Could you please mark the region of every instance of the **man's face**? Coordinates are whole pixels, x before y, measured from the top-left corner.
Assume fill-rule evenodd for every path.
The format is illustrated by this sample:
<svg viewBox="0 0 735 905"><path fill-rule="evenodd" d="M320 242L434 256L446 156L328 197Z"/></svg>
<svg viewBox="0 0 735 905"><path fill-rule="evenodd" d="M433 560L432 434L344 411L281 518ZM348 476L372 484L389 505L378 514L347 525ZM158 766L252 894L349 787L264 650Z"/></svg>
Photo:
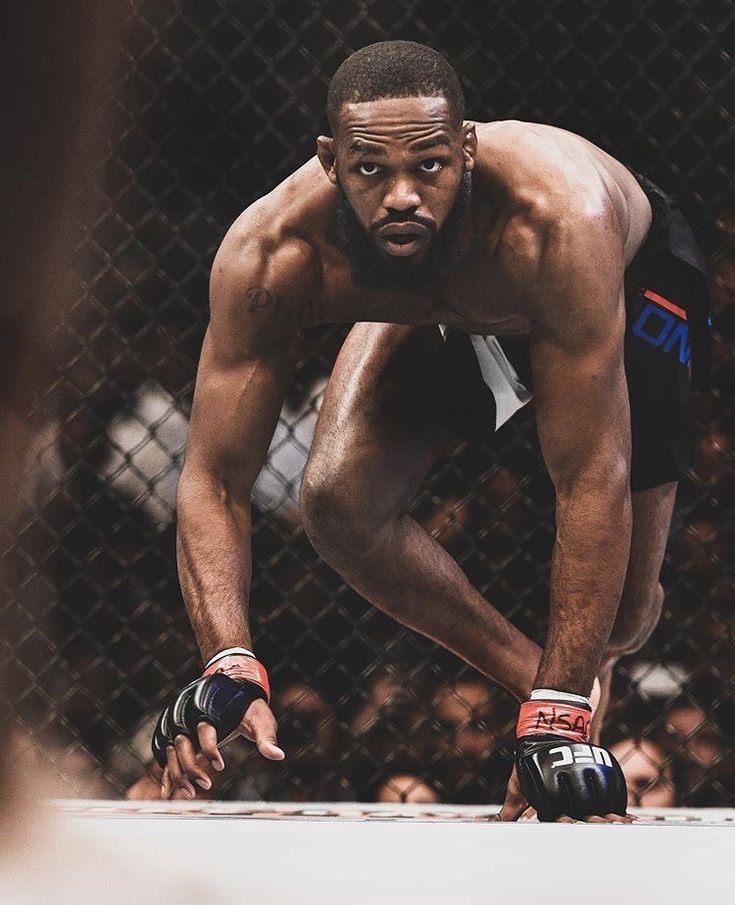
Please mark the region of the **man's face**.
<svg viewBox="0 0 735 905"><path fill-rule="evenodd" d="M348 228L359 227L371 253L396 272L421 272L442 243L446 246L449 232L453 239L462 221L469 195L469 173L474 163L475 137L473 127L455 123L445 98L408 97L345 104L341 109L333 140L320 139L320 158L330 178L341 191L341 212Z"/></svg>

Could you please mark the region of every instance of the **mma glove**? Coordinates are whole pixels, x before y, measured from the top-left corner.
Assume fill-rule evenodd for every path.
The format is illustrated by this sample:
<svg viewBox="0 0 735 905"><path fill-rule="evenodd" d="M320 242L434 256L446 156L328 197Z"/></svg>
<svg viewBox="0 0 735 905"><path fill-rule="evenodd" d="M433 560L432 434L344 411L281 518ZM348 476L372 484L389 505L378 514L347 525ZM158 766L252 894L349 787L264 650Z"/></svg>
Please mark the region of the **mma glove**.
<svg viewBox="0 0 735 905"><path fill-rule="evenodd" d="M551 822L564 815L580 820L590 816L612 814L625 815L627 802L626 782L619 764L613 755L604 748L589 744L592 709L585 698L544 689L534 691L530 700L521 705L516 734L515 764L521 788L529 804L536 809L540 822Z"/></svg>
<svg viewBox="0 0 735 905"><path fill-rule="evenodd" d="M199 751L197 727L200 722L210 723L216 730L218 743L222 742L235 732L250 705L257 699L270 700L270 688L266 669L250 652L242 648L233 648L221 652L209 661L202 676L185 687L164 709L160 716L153 734L152 745L153 757L161 767L166 767L166 748L173 745L177 735L184 735L191 740L195 750Z"/></svg>

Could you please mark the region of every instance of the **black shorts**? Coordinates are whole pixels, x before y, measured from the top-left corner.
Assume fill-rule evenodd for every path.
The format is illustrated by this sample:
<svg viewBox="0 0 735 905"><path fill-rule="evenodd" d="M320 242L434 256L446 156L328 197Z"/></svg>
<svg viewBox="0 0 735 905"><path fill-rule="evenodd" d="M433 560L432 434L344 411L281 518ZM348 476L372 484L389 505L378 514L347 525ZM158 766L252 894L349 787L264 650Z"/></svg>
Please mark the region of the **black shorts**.
<svg viewBox="0 0 735 905"><path fill-rule="evenodd" d="M705 384L709 360L709 297L706 265L690 228L674 201L646 178L637 177L652 206L653 217L648 236L625 273L626 328L625 341L625 366L630 402L632 443L631 490L638 491L681 479L691 465L693 444L692 387L700 388ZM448 376L456 426L465 439L486 440L511 415L533 397L528 338L487 337L465 334L451 329L444 331Z"/></svg>

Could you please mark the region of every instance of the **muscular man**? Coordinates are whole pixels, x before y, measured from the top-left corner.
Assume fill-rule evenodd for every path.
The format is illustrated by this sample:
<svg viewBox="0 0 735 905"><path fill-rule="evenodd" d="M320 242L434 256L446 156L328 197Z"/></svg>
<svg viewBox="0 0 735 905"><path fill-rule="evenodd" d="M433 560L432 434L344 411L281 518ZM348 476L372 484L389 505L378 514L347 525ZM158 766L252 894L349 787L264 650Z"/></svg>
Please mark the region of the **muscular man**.
<svg viewBox="0 0 735 905"><path fill-rule="evenodd" d="M328 113L332 136L317 139L317 156L244 212L231 227L215 259L211 280L211 317L199 366L186 459L178 490L178 557L182 590L207 669L165 709L154 737L154 753L163 767L163 794L194 796L193 782L209 785L201 760L222 768L217 742L234 730L253 738L264 756L280 760L264 667L253 657L248 621L250 570L250 490L263 463L284 397L292 332L315 324L355 321L331 376L303 484L304 525L317 551L363 596L404 624L442 643L521 700L516 761L522 792L513 789L503 814L515 818L529 800L544 819L625 813L625 785L610 753L590 743L590 695L598 672L605 681L616 658L639 649L658 621L663 598L659 577L678 479L687 467L690 443L688 395L692 362L700 368L706 343L706 289L699 252L679 211L658 189L579 136L552 127L512 121L481 124L465 120L462 90L453 69L431 49L411 42L386 42L361 49L343 63L329 86ZM533 396L541 449L556 492L556 536L551 571L549 631L543 652L513 627L471 586L457 564L406 512L426 469L463 433L474 436L493 431Z"/></svg>

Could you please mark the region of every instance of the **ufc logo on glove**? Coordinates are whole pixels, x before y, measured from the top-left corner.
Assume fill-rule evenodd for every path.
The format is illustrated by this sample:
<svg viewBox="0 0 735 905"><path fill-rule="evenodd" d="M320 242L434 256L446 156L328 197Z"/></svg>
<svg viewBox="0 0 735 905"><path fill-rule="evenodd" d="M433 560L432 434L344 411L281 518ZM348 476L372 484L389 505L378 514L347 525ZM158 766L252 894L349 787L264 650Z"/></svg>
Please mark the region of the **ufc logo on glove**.
<svg viewBox="0 0 735 905"><path fill-rule="evenodd" d="M611 754L600 747L584 744L573 745L556 747L548 750L548 755L560 754L560 759L551 761L551 767L556 768L574 764L595 763L612 767ZM539 756L535 754L534 759Z"/></svg>

